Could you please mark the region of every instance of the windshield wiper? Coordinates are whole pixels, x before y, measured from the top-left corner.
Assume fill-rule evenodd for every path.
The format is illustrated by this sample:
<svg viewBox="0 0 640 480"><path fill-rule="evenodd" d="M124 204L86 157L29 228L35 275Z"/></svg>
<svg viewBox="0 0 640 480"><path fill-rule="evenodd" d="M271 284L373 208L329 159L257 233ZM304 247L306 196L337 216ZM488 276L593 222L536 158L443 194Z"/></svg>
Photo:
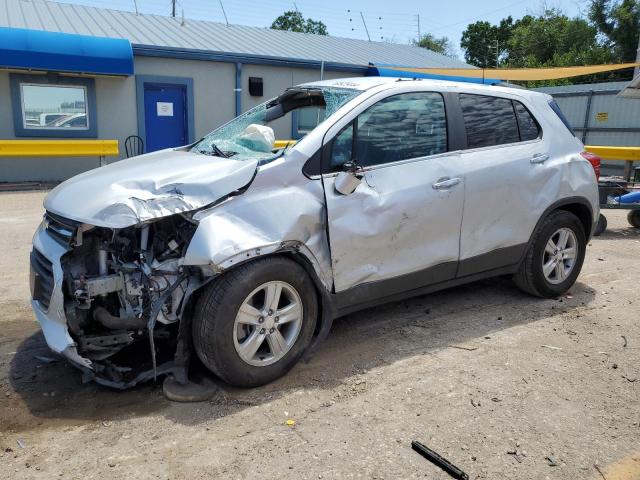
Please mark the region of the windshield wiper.
<svg viewBox="0 0 640 480"><path fill-rule="evenodd" d="M194 148L198 153L206 155L217 156L225 158L229 158L230 156L225 152L218 147L213 143L210 146L210 150L206 150L201 148L198 148L198 144L195 145Z"/></svg>
<svg viewBox="0 0 640 480"><path fill-rule="evenodd" d="M225 152L223 151L213 143L210 145L211 149L211 154L225 158L229 158L229 155Z"/></svg>

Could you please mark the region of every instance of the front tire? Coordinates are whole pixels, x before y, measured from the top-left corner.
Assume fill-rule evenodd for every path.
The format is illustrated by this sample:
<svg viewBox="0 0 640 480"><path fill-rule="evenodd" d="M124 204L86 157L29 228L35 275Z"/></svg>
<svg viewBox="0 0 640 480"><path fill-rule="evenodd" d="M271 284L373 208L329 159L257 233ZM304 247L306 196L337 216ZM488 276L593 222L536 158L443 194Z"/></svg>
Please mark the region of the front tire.
<svg viewBox="0 0 640 480"><path fill-rule="evenodd" d="M558 297L567 291L575 282L580 272L584 259L586 247L586 238L583 225L575 215L567 211L558 210L551 213L542 223L537 230L529 246L527 253L514 278L516 285L525 292L539 297L550 298Z"/></svg>
<svg viewBox="0 0 640 480"><path fill-rule="evenodd" d="M253 387L266 384L284 375L295 365L311 342L317 318L317 296L314 285L305 270L294 261L284 257L269 257L246 264L224 274L205 289L196 307L193 322L193 337L195 349L201 361L216 375L231 385L241 387Z"/></svg>

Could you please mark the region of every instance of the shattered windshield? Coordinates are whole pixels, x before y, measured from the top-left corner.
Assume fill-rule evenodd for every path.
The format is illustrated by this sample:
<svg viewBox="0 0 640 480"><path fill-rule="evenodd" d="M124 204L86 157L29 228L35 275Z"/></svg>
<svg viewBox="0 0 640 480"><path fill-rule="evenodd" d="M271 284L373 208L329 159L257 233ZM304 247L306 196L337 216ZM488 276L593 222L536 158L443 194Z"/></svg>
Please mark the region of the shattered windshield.
<svg viewBox="0 0 640 480"><path fill-rule="evenodd" d="M191 152L233 158L239 160L266 160L275 158L282 153L275 144L276 136L276 122L295 110L301 112L312 109L316 112L316 123L310 128L298 132L304 134L313 129L319 123L331 115L347 102L359 95L363 91L346 88L320 87L304 88L300 87L295 87L284 92L281 96L266 102L248 111L210 133L192 147ZM288 140L291 134L287 134L277 139ZM292 125L290 121L284 125Z"/></svg>

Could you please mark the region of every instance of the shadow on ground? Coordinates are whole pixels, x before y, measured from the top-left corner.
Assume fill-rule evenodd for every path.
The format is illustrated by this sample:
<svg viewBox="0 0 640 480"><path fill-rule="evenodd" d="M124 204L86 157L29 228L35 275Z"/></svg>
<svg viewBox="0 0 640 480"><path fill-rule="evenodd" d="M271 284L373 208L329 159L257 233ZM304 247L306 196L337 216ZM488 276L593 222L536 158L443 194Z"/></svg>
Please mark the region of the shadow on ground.
<svg viewBox="0 0 640 480"><path fill-rule="evenodd" d="M224 399L208 408L199 408L200 415L193 415L194 405L174 405L163 398L161 384L148 383L127 391L114 391L91 383L82 385L80 372L50 352L40 332L33 334L20 343L9 365L9 379L17 395L28 411L23 417L12 417L11 409L1 409L0 424L15 430L32 429L44 423L85 423L89 421L112 421L156 412L180 424L195 424L234 413L244 408L271 401L298 389L329 389L341 384L354 375L412 356L434 353L453 344L482 346L482 342L490 342L492 333L550 316L585 307L594 299L595 291L580 282L574 286L570 296L554 300L543 300L524 295L507 279L497 278L370 309L336 320L328 339L308 363L301 363L283 378L264 387L246 390L232 389L223 385ZM57 359L50 363L37 357Z"/></svg>

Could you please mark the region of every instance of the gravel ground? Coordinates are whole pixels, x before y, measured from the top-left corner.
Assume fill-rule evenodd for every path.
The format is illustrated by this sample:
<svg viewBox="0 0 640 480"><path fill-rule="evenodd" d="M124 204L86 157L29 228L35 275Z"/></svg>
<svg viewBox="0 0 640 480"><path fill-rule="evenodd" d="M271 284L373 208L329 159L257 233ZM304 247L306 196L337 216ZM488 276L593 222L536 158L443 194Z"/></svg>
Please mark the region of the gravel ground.
<svg viewBox="0 0 640 480"><path fill-rule="evenodd" d="M360 312L337 321L328 340L309 363L298 365L287 377L262 388L246 390L225 389L215 401L183 405L164 400L159 385L149 384L121 393L81 382L79 372L49 353L28 305L28 256L31 236L41 216L43 192L0 194L0 307L0 478L160 478L183 479L216 478L388 478L451 478L410 449L415 438L443 455L475 479L640 479L640 334L637 324L640 234L627 225L624 212L607 212L610 228L604 235L591 241L583 272L568 296L555 300L540 300L523 295L506 279L489 280Z"/></svg>

